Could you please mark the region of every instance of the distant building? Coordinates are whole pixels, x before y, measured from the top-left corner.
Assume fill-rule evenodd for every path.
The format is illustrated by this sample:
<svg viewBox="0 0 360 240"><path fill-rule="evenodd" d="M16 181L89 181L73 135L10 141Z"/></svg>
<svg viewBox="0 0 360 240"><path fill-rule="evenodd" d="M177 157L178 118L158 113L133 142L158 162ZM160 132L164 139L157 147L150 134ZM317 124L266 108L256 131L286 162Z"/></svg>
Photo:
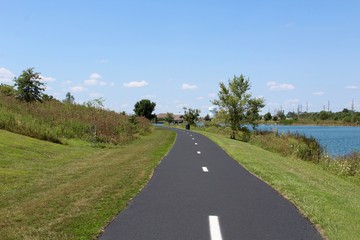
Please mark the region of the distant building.
<svg viewBox="0 0 360 240"><path fill-rule="evenodd" d="M183 123L184 119L183 121L183 115L177 115L173 114L173 118L174 118L173 122L174 124ZM159 113L161 114L157 114L157 122L163 122L166 120L164 120L167 115L167 113Z"/></svg>
<svg viewBox="0 0 360 240"><path fill-rule="evenodd" d="M217 108L215 106L211 106L210 108L209 106L209 116L210 118L214 118L217 112Z"/></svg>

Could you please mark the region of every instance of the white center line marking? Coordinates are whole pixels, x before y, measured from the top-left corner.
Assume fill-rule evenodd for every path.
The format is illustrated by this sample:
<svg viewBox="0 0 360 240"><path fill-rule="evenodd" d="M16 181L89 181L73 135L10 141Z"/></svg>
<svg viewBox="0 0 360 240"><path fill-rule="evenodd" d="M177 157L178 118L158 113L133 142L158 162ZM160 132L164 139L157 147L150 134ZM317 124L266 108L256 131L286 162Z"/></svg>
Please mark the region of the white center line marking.
<svg viewBox="0 0 360 240"><path fill-rule="evenodd" d="M192 140L195 140L193 137Z"/></svg>
<svg viewBox="0 0 360 240"><path fill-rule="evenodd" d="M211 240L222 240L222 237L219 223L218 216L211 216L210 214L209 218L209 222L210 232Z"/></svg>
<svg viewBox="0 0 360 240"><path fill-rule="evenodd" d="M197 151L197 154L201 154L201 152L199 151Z"/></svg>
<svg viewBox="0 0 360 240"><path fill-rule="evenodd" d="M202 167L203 172L209 172L208 168L206 167Z"/></svg>
<svg viewBox="0 0 360 240"><path fill-rule="evenodd" d="M198 145L198 143L195 143L195 145Z"/></svg>

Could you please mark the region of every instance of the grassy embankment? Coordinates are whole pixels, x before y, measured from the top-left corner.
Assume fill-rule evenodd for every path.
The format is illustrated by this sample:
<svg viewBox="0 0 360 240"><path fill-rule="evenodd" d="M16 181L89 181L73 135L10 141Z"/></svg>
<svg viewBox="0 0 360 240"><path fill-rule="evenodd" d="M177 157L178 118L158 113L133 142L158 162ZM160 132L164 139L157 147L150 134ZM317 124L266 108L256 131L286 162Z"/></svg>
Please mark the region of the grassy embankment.
<svg viewBox="0 0 360 240"><path fill-rule="evenodd" d="M105 143L120 144L128 143L138 136L151 132L152 128L150 123L147 119L122 115L113 111L106 110L99 107L92 107L76 104L65 104L55 100L29 103L19 101L13 96L7 96L0 93L0 128L5 130L43 140L59 143L66 143L66 139L79 139L91 142L94 144L100 145Z"/></svg>
<svg viewBox="0 0 360 240"><path fill-rule="evenodd" d="M222 135L218 134L201 131L201 133L207 136L222 147L231 156L251 172L266 182L296 205L303 214L322 230L324 235L330 239L348 240L359 239L360 225L360 179L356 177L336 174L332 171L328 171L328 167L322 164L316 164L311 161L302 161L295 157L284 157L277 153L273 153L251 144L239 141L232 140Z"/></svg>
<svg viewBox="0 0 360 240"><path fill-rule="evenodd" d="M103 226L115 216L140 189L148 180L154 168L168 151L174 140L174 133L153 128L148 119L132 116L128 116L104 109L99 105L90 102L84 105L64 103L54 100L28 103L17 100L13 94L9 96L0 92L0 233L1 239L90 239L97 235Z"/></svg>
<svg viewBox="0 0 360 240"><path fill-rule="evenodd" d="M121 146L110 145L105 148L93 148L91 143L78 140L67 140L67 145L56 144L27 137L0 130L0 233L1 239L93 239L107 223L120 211L125 208L129 200L136 195L148 180L153 170L168 151L173 143L175 134L169 131L155 129L153 133L139 138L128 144Z"/></svg>

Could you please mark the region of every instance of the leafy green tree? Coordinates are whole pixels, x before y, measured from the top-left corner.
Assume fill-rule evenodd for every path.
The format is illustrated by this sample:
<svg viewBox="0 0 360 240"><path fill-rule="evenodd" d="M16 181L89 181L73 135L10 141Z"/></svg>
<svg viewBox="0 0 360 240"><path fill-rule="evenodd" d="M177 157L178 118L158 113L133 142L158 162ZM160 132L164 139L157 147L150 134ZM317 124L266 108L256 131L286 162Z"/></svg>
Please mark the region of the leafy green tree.
<svg viewBox="0 0 360 240"><path fill-rule="evenodd" d="M204 120L208 122L212 120L211 119L208 113L204 118Z"/></svg>
<svg viewBox="0 0 360 240"><path fill-rule="evenodd" d="M264 99L260 98L252 98L251 92L249 94L250 86L249 79L245 79L243 75L238 76L240 77L234 76L232 80L229 79L228 84L228 88L224 83L220 82L220 90L218 94L219 99L211 101L213 104L218 106L222 109L224 109L227 114L226 120L226 124L229 124L232 130L230 138L235 139L236 133L241 130L245 130L244 125L248 124L254 127L258 124L256 122L259 117L259 112L264 106Z"/></svg>
<svg viewBox="0 0 360 240"><path fill-rule="evenodd" d="M191 125L196 125L196 121L197 121L200 114L200 110L198 109L194 109L188 108L190 109L184 108L184 120L188 122Z"/></svg>
<svg viewBox="0 0 360 240"><path fill-rule="evenodd" d="M276 116L279 118L277 119L284 120L286 119L286 115L285 115L283 110L279 110L278 112L277 110Z"/></svg>
<svg viewBox="0 0 360 240"><path fill-rule="evenodd" d="M21 75L17 78L14 79L18 94L17 93L17 98L23 101L29 102L38 101L42 101L43 91L46 89L43 87L46 83L39 81L41 80L40 73L36 72L34 72L34 68L27 68L29 69L23 71Z"/></svg>
<svg viewBox="0 0 360 240"><path fill-rule="evenodd" d="M286 118L290 118L296 120L298 119L298 114L297 114L294 112L289 112L286 114Z"/></svg>
<svg viewBox="0 0 360 240"><path fill-rule="evenodd" d="M42 99L42 101L46 101L44 102L49 101L53 101L60 102L51 95L43 94Z"/></svg>
<svg viewBox="0 0 360 240"><path fill-rule="evenodd" d="M67 93L64 100L63 99L63 103L69 104L73 104L75 103L75 99L73 95L69 92L67 92Z"/></svg>
<svg viewBox="0 0 360 240"><path fill-rule="evenodd" d="M0 92L5 95L8 96L12 96L16 95L17 92L13 86L5 84L0 84Z"/></svg>
<svg viewBox="0 0 360 240"><path fill-rule="evenodd" d="M330 113L325 111L321 111L319 114L319 118L322 120L328 120L329 119L331 114Z"/></svg>
<svg viewBox="0 0 360 240"><path fill-rule="evenodd" d="M137 116L142 116L150 120L154 118L156 114L152 114L155 109L156 103L152 102L151 101L147 99L143 99L135 104L134 107L134 111Z"/></svg>
<svg viewBox="0 0 360 240"><path fill-rule="evenodd" d="M270 112L266 113L264 116L264 120L266 121L270 121L272 118L272 116Z"/></svg>
<svg viewBox="0 0 360 240"><path fill-rule="evenodd" d="M174 117L173 114L168 112L165 117L164 119L169 125L174 121Z"/></svg>

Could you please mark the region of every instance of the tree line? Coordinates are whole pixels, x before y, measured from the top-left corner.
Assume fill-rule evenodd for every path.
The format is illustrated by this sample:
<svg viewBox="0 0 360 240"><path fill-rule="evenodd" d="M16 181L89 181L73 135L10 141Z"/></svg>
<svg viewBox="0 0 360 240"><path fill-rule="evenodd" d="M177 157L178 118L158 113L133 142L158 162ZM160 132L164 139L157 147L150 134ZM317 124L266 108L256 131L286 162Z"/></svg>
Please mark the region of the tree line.
<svg viewBox="0 0 360 240"><path fill-rule="evenodd" d="M359 112L345 108L341 111L337 112L326 111L314 112L298 112L300 113L293 112L289 112L285 115L284 111L279 111L273 115L269 112L265 114L262 118L263 121L268 122L277 122L281 124L324 124L347 125L360 125L360 112Z"/></svg>

